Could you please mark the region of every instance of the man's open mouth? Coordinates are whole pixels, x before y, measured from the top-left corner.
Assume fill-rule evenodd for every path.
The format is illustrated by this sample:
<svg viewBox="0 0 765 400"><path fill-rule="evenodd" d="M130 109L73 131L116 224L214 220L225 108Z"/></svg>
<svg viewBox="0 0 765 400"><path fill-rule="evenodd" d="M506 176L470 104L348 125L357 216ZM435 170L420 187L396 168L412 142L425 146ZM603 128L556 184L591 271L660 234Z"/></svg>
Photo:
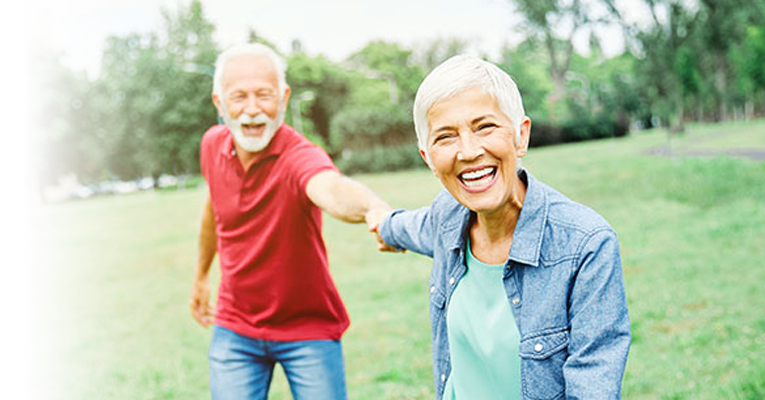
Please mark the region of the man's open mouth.
<svg viewBox="0 0 765 400"><path fill-rule="evenodd" d="M266 124L264 123L253 123L251 124L243 124L241 125L243 133L248 136L261 136Z"/></svg>
<svg viewBox="0 0 765 400"><path fill-rule="evenodd" d="M459 180L467 187L480 187L489 183L490 183L496 174L497 168L495 167L485 167L480 169L462 173L458 175Z"/></svg>

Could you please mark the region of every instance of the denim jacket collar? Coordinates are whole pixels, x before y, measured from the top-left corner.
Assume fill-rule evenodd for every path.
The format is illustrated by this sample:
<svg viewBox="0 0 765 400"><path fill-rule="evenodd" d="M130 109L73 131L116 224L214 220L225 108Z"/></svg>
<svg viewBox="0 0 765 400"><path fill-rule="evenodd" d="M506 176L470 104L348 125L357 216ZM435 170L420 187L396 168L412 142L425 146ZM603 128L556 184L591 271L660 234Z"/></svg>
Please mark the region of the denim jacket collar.
<svg viewBox="0 0 765 400"><path fill-rule="evenodd" d="M548 215L549 206L546 194L541 185L530 173L523 169L518 172L519 177L526 183L527 191L513 236L513 243L507 259L531 266L538 266L544 228ZM472 212L464 206L459 209L457 214L448 225L443 226L444 239L450 249L455 250L463 248L469 231L469 223Z"/></svg>

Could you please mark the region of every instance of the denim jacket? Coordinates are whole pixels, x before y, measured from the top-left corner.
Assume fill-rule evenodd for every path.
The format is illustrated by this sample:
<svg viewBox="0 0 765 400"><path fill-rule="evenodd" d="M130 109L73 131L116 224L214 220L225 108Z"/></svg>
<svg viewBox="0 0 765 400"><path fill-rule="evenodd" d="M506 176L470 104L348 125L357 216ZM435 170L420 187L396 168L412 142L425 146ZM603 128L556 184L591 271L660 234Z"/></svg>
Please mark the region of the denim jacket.
<svg viewBox="0 0 765 400"><path fill-rule="evenodd" d="M620 399L621 384L631 338L630 327L622 275L618 241L614 232L605 220L592 210L570 200L524 171L518 173L528 188L514 233L503 279L508 301L520 333L521 381L523 399ZM466 271L465 252L471 211L456 201L447 191L442 191L431 205L414 211L396 210L387 217L380 226L380 234L388 245L413 251L433 258L433 267L429 282L433 367L437 399L441 399L451 367L446 321L446 311L455 288Z"/></svg>

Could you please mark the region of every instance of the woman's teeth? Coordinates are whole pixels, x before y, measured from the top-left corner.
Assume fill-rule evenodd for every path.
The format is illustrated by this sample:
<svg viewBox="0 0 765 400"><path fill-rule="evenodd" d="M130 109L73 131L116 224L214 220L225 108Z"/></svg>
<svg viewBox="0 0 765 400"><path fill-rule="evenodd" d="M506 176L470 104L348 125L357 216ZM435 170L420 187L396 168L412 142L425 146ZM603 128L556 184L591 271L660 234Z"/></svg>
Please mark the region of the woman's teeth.
<svg viewBox="0 0 765 400"><path fill-rule="evenodd" d="M471 187L475 187L483 185L489 182L492 178L495 171L495 167L487 167L482 169L470 172L467 172L460 175L460 179L466 186Z"/></svg>

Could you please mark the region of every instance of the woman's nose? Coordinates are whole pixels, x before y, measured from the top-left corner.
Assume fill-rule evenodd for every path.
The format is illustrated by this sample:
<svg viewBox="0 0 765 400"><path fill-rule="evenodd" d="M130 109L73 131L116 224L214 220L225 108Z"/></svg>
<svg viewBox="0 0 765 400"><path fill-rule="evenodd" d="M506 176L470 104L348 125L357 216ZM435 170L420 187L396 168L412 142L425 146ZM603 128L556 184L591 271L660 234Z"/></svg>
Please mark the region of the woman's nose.
<svg viewBox="0 0 765 400"><path fill-rule="evenodd" d="M458 150L457 157L458 161L471 161L478 158L484 154L484 150L479 140L470 132L465 134L461 135L460 145L460 149Z"/></svg>

